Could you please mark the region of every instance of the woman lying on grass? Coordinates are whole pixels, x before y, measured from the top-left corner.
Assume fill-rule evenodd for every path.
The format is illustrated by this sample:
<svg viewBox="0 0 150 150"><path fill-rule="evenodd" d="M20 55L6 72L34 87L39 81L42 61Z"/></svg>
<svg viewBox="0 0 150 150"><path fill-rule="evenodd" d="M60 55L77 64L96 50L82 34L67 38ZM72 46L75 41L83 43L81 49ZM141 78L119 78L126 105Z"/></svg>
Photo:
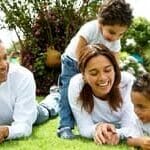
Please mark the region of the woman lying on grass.
<svg viewBox="0 0 150 150"><path fill-rule="evenodd" d="M73 77L70 82L69 89L68 98L69 96L69 102L77 124L81 136L88 138L93 138L96 144L118 144L121 139L125 139L129 137L135 137L138 132L132 132L132 128L135 124L136 120L135 119L135 115L131 101L130 94L133 81L129 74L125 73L121 75L119 67L113 54L109 49L102 45L89 45L84 47L80 54L79 61L79 68L82 74L78 74Z"/></svg>

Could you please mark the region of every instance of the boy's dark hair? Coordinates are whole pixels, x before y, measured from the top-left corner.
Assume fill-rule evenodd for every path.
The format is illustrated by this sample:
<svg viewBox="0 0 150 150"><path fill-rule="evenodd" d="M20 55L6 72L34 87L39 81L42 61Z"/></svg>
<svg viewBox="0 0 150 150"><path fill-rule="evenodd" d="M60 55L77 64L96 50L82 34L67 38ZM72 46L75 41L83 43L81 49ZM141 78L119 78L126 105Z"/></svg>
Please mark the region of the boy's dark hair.
<svg viewBox="0 0 150 150"><path fill-rule="evenodd" d="M133 17L132 13L132 9L130 8L130 4L126 3L125 0L103 0L105 1L101 4L98 14L98 19L101 24L106 25L117 25L115 24L122 26L127 26L129 27L131 25Z"/></svg>
<svg viewBox="0 0 150 150"><path fill-rule="evenodd" d="M142 75L138 77L137 77L136 81L134 83L132 88L133 92L140 92L147 97L149 97L150 99L150 73L146 73Z"/></svg>

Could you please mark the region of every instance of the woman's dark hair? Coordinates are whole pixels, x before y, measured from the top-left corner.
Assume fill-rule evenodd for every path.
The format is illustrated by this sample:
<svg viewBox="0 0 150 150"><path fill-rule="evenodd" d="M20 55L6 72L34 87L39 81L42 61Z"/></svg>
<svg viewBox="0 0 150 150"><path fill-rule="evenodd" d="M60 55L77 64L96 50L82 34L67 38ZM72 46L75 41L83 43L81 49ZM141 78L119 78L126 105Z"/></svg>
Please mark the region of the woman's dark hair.
<svg viewBox="0 0 150 150"><path fill-rule="evenodd" d="M122 26L128 26L128 28L131 24L133 19L132 10L130 7L130 4L126 3L125 0L104 0L100 7L98 14L98 19L101 24L106 25L117 25L115 24Z"/></svg>
<svg viewBox="0 0 150 150"><path fill-rule="evenodd" d="M138 77L137 78L134 83L132 89L133 92L139 92L143 94L145 96L149 98L150 98L150 73L145 73L143 74Z"/></svg>
<svg viewBox="0 0 150 150"><path fill-rule="evenodd" d="M88 45L84 47L83 47L79 56L79 60L78 62L79 68L82 74L84 74L85 70L87 64L91 59L100 55L105 56L112 64L114 68L115 76L115 80L113 85L109 94L109 99L108 97L110 107L114 110L117 111L117 108L120 108L122 104L122 98L119 90L119 86L118 86L120 82L121 78L120 70L117 62L114 55L113 54L108 48L103 45ZM86 83L85 83L79 97L78 102L79 100L82 104L82 108L84 108L87 112L91 113L93 109L94 105L93 97L93 93L91 87Z"/></svg>

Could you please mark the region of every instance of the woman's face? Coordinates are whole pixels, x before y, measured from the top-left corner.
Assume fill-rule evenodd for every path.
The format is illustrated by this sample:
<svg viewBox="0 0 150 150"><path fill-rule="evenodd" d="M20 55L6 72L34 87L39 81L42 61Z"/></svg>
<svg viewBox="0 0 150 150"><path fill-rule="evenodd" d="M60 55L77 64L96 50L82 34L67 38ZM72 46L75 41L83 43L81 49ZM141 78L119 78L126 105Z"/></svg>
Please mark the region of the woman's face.
<svg viewBox="0 0 150 150"><path fill-rule="evenodd" d="M137 115L142 122L146 123L150 122L150 99L142 94L143 93L138 92L134 92L134 90L131 95L132 97L132 101L134 105L134 110Z"/></svg>
<svg viewBox="0 0 150 150"><path fill-rule="evenodd" d="M115 79L115 75L114 68L112 64L106 56L100 55L95 57L94 57L91 59L89 61L86 66L84 74L84 77L87 83L90 85L95 96L100 98L105 99L109 93L113 85Z"/></svg>

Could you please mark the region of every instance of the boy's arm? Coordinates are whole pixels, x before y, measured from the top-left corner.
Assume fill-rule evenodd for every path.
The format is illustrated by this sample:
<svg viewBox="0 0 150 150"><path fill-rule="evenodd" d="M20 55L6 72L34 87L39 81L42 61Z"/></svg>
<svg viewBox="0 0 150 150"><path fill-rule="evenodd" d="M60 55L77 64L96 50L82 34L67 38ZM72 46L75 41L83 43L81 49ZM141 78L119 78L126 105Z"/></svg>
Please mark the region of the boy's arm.
<svg viewBox="0 0 150 150"><path fill-rule="evenodd" d="M83 36L80 36L78 40L78 43L76 49L76 56L78 60L79 58L82 47L86 46L88 44L86 40Z"/></svg>
<svg viewBox="0 0 150 150"><path fill-rule="evenodd" d="M128 138L127 140L127 144L130 146L141 147L143 150L148 149L150 148L150 137L139 137L135 138Z"/></svg>
<svg viewBox="0 0 150 150"><path fill-rule="evenodd" d="M120 52L114 52L114 55L119 65L120 58L119 54L120 56Z"/></svg>
<svg viewBox="0 0 150 150"><path fill-rule="evenodd" d="M138 138L128 138L127 140L127 144L130 146L141 146L142 141L141 137L136 137Z"/></svg>

